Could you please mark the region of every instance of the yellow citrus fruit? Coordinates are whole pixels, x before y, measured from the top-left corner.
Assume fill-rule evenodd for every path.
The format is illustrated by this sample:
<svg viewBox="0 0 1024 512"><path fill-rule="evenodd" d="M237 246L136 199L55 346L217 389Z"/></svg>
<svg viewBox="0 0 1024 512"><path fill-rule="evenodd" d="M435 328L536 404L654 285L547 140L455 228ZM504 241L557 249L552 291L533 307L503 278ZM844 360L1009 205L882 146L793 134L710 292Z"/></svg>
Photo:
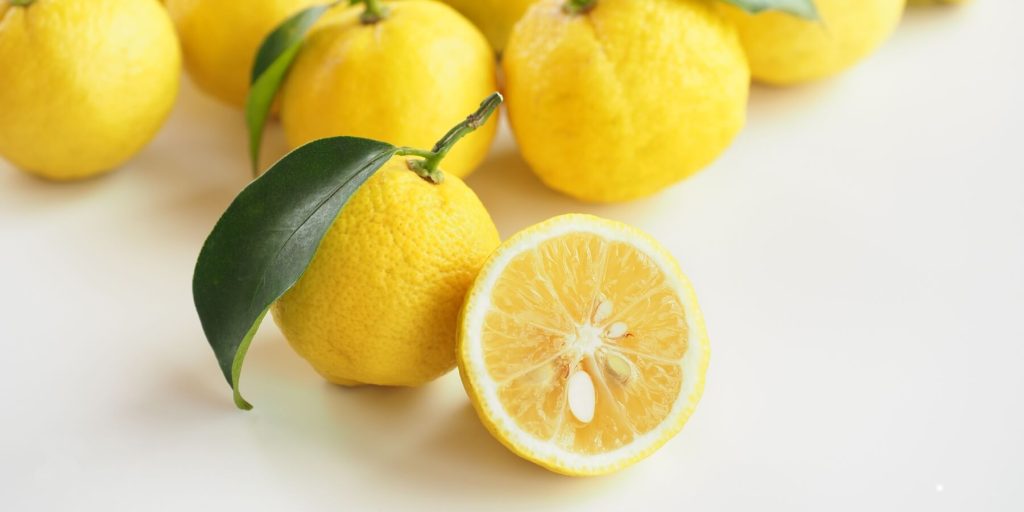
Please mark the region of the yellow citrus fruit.
<svg viewBox="0 0 1024 512"><path fill-rule="evenodd" d="M968 0L908 0L907 3L909 5L919 6L932 5L954 5L967 3Z"/></svg>
<svg viewBox="0 0 1024 512"><path fill-rule="evenodd" d="M123 0L98 0L87 2L64 0L0 1L0 155L26 171L58 181L83 178L116 168L146 145L162 125L172 107L178 91L181 58L172 25L161 5L153 1Z"/></svg>
<svg viewBox="0 0 1024 512"><path fill-rule="evenodd" d="M360 6L334 10L310 33L285 82L281 98L281 118L289 145L296 147L315 139L339 135L360 136L415 147L430 147L438 136L477 107L478 102L496 89L494 59L486 40L470 22L446 5L422 0L386 3L387 16L375 23L365 23L359 18L364 9ZM483 160L496 131L496 115L488 123L463 139L444 160L444 171L457 176L466 176Z"/></svg>
<svg viewBox="0 0 1024 512"><path fill-rule="evenodd" d="M535 0L442 0L464 15L478 27L488 39L495 51L500 53L503 49L514 25L522 16L526 10Z"/></svg>
<svg viewBox="0 0 1024 512"><path fill-rule="evenodd" d="M487 261L469 292L460 322L457 358L462 379L476 411L491 433L516 454L556 472L572 475L604 474L626 467L654 452L681 429L701 398L710 351L703 321L693 290L672 256L651 237L627 225L587 215L572 214L557 217L527 229L503 243Z"/></svg>
<svg viewBox="0 0 1024 512"><path fill-rule="evenodd" d="M838 73L850 67L874 51L891 33L899 22L906 0L816 0L815 4L821 19L816 21L807 20L777 11L768 11L757 14L750 14L733 6L722 4L721 8L736 24L749 60L752 74L756 80L771 84L788 85L824 78Z"/></svg>
<svg viewBox="0 0 1024 512"><path fill-rule="evenodd" d="M342 209L301 279L272 308L274 319L293 348L329 381L346 385L365 384L415 386L438 377L454 367L455 329L463 298L485 259L499 243L499 236L491 218L475 194L459 178L448 175L442 184L432 184L406 168L403 160L396 157L364 184Z"/></svg>
<svg viewBox="0 0 1024 512"><path fill-rule="evenodd" d="M592 10L574 14L562 9L567 0L542 0L532 6L514 28L503 57L509 118L523 156L540 179L553 188L583 200L604 202L628 200L650 195L690 175L712 162L731 142L743 125L750 80L747 65L735 30L709 3L698 0L597 0Z"/></svg>
<svg viewBox="0 0 1024 512"><path fill-rule="evenodd" d="M251 79L251 72L256 54L265 37L280 23L303 8L319 3L315 0L166 0L166 4L180 36L186 68L194 82L204 91L229 104L240 107L244 106Z"/></svg>

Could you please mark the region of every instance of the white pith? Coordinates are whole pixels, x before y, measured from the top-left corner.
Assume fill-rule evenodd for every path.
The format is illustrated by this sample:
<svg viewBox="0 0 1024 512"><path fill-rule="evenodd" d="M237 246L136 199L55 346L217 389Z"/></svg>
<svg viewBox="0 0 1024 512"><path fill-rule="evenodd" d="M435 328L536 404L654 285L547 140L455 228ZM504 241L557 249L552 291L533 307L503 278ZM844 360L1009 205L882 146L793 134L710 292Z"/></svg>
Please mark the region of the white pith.
<svg viewBox="0 0 1024 512"><path fill-rule="evenodd" d="M699 400L702 389L700 378L708 356L705 336L698 309L689 284L668 255L647 237L624 226L584 215L571 215L562 217L516 239L489 264L474 286L470 300L475 301L463 320L463 327L467 336L462 348L466 376L476 390L482 411L504 435L505 440L533 459L546 465L561 468L570 468L581 473L599 473L648 454L681 427ZM683 304L690 338L686 352L680 361L683 377L680 392L664 421L656 428L637 437L629 444L611 451L594 454L584 454L564 449L548 439L540 439L522 430L508 413L499 399L497 383L487 374L480 337L487 312L491 309L491 293L495 284L509 263L519 254L535 248L544 241L572 233L590 233L612 242L628 243L650 257L664 275L668 284ZM570 344L587 360L593 361L592 353L601 345L601 337L613 338L626 330L626 325L602 325L613 305L609 304L607 312L598 307L591 322L577 327L577 334Z"/></svg>

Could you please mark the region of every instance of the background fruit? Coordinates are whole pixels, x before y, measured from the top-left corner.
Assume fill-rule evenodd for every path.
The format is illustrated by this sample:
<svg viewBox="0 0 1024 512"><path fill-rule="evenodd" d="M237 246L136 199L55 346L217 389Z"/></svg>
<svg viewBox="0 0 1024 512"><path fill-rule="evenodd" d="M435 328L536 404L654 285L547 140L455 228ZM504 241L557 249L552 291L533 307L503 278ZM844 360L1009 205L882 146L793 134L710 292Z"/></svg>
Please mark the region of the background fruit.
<svg viewBox="0 0 1024 512"><path fill-rule="evenodd" d="M359 189L340 213L299 282L274 305L272 315L293 348L327 379L338 384L420 385L454 368L455 327L464 296L484 260L499 243L497 229L478 198L460 179L449 175L441 185L431 184L407 169L403 158L395 158Z"/></svg>
<svg viewBox="0 0 1024 512"><path fill-rule="evenodd" d="M509 117L524 158L546 184L565 193L588 201L621 201L650 195L704 167L725 149L743 124L750 78L740 43L731 25L708 3L694 0L598 0L595 8L584 14L569 14L563 11L564 0L544 0L532 6L516 26L503 56Z"/></svg>
<svg viewBox="0 0 1024 512"><path fill-rule="evenodd" d="M476 25L486 37L496 52L502 52L513 26L522 16L530 5L537 0L442 0L460 12Z"/></svg>
<svg viewBox="0 0 1024 512"><path fill-rule="evenodd" d="M91 176L118 167L148 143L165 120L177 95L181 63L178 44L170 21L159 3L149 0L98 0L90 2L39 0L23 7L0 1L0 143L0 155L24 170L52 179L65 180Z"/></svg>
<svg viewBox="0 0 1024 512"><path fill-rule="evenodd" d="M815 4L821 17L821 21L810 21L780 12L765 12L753 15L727 4L721 4L721 8L736 24L749 60L752 74L756 80L779 85L795 84L831 76L850 67L876 49L891 33L897 25L903 11L905 0L816 0Z"/></svg>
<svg viewBox="0 0 1024 512"><path fill-rule="evenodd" d="M429 148L438 137L476 108L479 100L496 90L494 59L486 40L468 21L449 7L440 3L413 0L405 2L384 3L390 14L384 19L370 25L360 22L361 6L332 11L308 37L290 72L282 90L281 117L289 145L293 147L327 136L349 135L389 141L395 144ZM445 159L443 170L457 176L465 176L483 161L497 127L495 116L492 120L459 143Z"/></svg>
<svg viewBox="0 0 1024 512"><path fill-rule="evenodd" d="M308 6L320 3L316 0L166 0L166 4L180 36L187 72L201 89L223 101L239 107L244 105L250 82L252 65L257 51L265 36L289 16Z"/></svg>
<svg viewBox="0 0 1024 512"><path fill-rule="evenodd" d="M694 291L671 255L650 236L623 224L587 215L570 214L557 217L522 231L501 245L483 267L467 298L460 324L457 356L463 381L477 412L491 433L517 454L554 471L572 475L603 474L621 469L649 455L680 430L700 399L709 357L708 341Z"/></svg>

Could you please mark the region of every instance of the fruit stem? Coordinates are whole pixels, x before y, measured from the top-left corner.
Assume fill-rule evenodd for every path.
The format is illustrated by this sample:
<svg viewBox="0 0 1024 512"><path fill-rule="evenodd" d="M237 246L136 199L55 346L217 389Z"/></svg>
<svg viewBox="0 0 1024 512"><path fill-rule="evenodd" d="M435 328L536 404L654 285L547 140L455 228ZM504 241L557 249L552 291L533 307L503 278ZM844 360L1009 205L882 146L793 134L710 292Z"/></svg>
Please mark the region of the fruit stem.
<svg viewBox="0 0 1024 512"><path fill-rule="evenodd" d="M584 14L595 8L598 0L566 0L566 2L563 6L563 11L570 14Z"/></svg>
<svg viewBox="0 0 1024 512"><path fill-rule="evenodd" d="M362 23L367 25L376 23L386 18L389 14L389 10L386 6L382 5L380 0L352 0L352 4L362 3L365 7L364 11L360 16L360 20Z"/></svg>
<svg viewBox="0 0 1024 512"><path fill-rule="evenodd" d="M35 1L36 0L9 0L10 4L14 6L27 6Z"/></svg>
<svg viewBox="0 0 1024 512"><path fill-rule="evenodd" d="M436 184L443 182L443 174L437 167L456 143L462 138L485 124L495 110L503 101L502 95L495 91L482 102L476 111L446 133L434 146L430 151L406 147L400 148L396 154L403 156L415 156L423 158L423 160L407 160L407 166L421 177Z"/></svg>

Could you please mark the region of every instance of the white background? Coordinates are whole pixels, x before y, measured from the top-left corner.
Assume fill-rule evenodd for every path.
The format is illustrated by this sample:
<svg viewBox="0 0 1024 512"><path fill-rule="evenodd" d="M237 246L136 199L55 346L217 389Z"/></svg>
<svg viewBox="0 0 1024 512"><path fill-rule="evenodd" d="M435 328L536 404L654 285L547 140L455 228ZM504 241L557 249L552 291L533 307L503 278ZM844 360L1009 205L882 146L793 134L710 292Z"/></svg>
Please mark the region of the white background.
<svg viewBox="0 0 1024 512"><path fill-rule="evenodd" d="M219 215L248 178L241 115L202 96L186 80L177 109L157 139L125 168L110 176L76 184L50 184L0 165L0 510L103 509L373 510L408 508L568 510L664 508L697 510L1024 510L1024 132L1022 2L983 0L965 8L914 11L880 53L838 79L795 89L753 88L747 129L712 168L648 201L601 207L577 203L542 187L518 157L508 130L502 132L489 160L470 180L505 236L555 214L581 210L628 222L655 234L678 257L701 297L713 346L705 398L684 431L650 459L613 476L585 479L556 476L517 458L491 438L477 420L454 373L418 390L342 389L325 384L288 346L270 321L253 342L241 383L255 410L236 411L192 307L190 278L198 248ZM274 130L268 154L281 150L280 133Z"/></svg>

